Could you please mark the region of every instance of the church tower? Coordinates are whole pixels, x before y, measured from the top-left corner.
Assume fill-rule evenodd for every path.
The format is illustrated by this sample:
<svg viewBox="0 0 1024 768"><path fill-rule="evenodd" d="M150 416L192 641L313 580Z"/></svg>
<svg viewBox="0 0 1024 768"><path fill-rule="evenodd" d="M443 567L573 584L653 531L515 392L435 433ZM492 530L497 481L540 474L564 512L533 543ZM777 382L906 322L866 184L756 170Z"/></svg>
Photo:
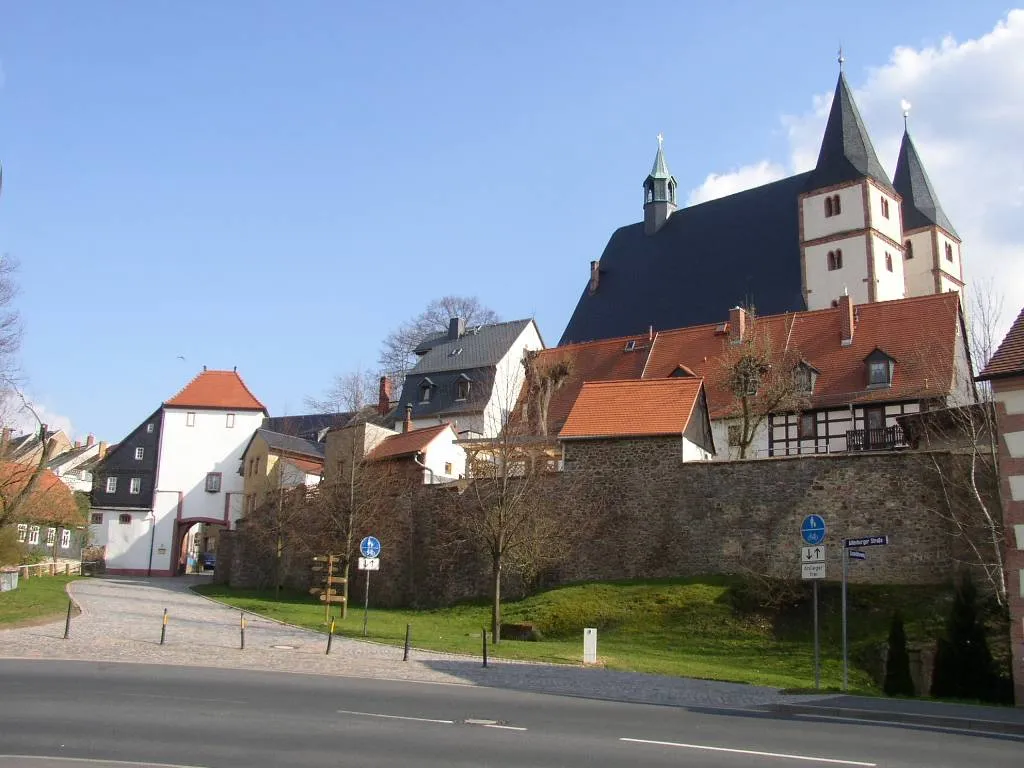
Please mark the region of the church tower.
<svg viewBox="0 0 1024 768"><path fill-rule="evenodd" d="M903 243L900 198L877 157L841 68L816 167L809 173L805 190L799 197L800 244L803 290L807 308L812 310L830 307L847 291L855 304L902 298L906 295L903 268Z"/></svg>
<svg viewBox="0 0 1024 768"><path fill-rule="evenodd" d="M961 240L944 212L909 134L905 129L902 141L894 179L895 188L902 198L902 212L904 231L904 267L907 295L916 296L962 290L964 284L961 254Z"/></svg>
<svg viewBox="0 0 1024 768"><path fill-rule="evenodd" d="M644 182L644 230L646 235L653 235L666 223L676 208L677 182L669 172L663 150L663 136L658 134L658 149L652 170Z"/></svg>

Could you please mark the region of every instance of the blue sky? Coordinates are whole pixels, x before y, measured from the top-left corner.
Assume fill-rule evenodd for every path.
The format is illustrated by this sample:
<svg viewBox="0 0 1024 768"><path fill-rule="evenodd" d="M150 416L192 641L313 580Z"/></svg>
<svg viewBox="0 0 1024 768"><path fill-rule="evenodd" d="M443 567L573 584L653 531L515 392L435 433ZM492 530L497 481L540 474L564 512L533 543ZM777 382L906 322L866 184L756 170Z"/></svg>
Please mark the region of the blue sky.
<svg viewBox="0 0 1024 768"><path fill-rule="evenodd" d="M56 418L69 418L75 433L116 441L201 369L236 367L274 415L302 412L304 396L319 394L339 372L376 366L378 344L388 330L442 294L475 294L507 319L534 315L548 344L556 342L612 229L641 217L641 181L651 166L659 130L681 190L696 189L709 177L766 160L788 170L796 151L789 115L815 126L820 108L814 100L835 86L837 45L842 41L852 86L867 84L900 45L919 50L987 35L1007 13L1003 2L856 3L738 2L637 4L602 2L431 3L245 2L6 2L0 3L0 156L5 172L0 208L0 251L19 258L24 340L22 360L31 396Z"/></svg>

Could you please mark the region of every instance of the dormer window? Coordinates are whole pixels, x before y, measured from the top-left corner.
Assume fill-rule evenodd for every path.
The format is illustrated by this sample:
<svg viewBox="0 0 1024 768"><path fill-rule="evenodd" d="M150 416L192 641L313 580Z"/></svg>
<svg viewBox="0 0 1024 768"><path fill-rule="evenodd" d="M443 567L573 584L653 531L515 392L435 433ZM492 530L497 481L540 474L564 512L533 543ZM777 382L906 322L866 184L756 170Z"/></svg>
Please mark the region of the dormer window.
<svg viewBox="0 0 1024 768"><path fill-rule="evenodd" d="M799 393L812 393L819 373L818 370L805 361L801 361L793 370L794 390Z"/></svg>
<svg viewBox="0 0 1024 768"><path fill-rule="evenodd" d="M905 259L909 260L913 258L913 246L912 241L908 239L905 242Z"/></svg>
<svg viewBox="0 0 1024 768"><path fill-rule="evenodd" d="M842 269L842 253L841 249L835 249L837 250L827 252L827 267L829 271L833 271Z"/></svg>
<svg viewBox="0 0 1024 768"><path fill-rule="evenodd" d="M685 365L679 364L669 376L673 378L695 378L695 373Z"/></svg>
<svg viewBox="0 0 1024 768"><path fill-rule="evenodd" d="M419 388L419 402L423 404L431 402L433 383L430 379L424 379Z"/></svg>
<svg viewBox="0 0 1024 768"><path fill-rule="evenodd" d="M455 399L458 401L463 401L468 399L471 387L471 381L467 376L463 375L456 381L455 390Z"/></svg>
<svg viewBox="0 0 1024 768"><path fill-rule="evenodd" d="M890 387L892 382L895 360L878 347L864 359L867 367L867 384L868 388Z"/></svg>

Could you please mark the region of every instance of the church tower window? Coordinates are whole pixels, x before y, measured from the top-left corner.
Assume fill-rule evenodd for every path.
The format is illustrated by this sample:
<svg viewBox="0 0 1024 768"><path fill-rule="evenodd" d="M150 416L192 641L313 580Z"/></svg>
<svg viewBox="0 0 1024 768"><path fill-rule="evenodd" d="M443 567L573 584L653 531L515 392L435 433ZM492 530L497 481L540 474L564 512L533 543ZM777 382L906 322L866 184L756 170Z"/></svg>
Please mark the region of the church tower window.
<svg viewBox="0 0 1024 768"><path fill-rule="evenodd" d="M834 251L829 251L827 255L827 266L829 271L832 271L842 269L842 253L841 249L837 249Z"/></svg>
<svg viewBox="0 0 1024 768"><path fill-rule="evenodd" d="M831 217L833 214L832 197L826 197L824 202L825 212L825 217Z"/></svg>
<svg viewBox="0 0 1024 768"><path fill-rule="evenodd" d="M889 208L889 201L885 198L881 198L881 212L883 217L887 219L890 217Z"/></svg>
<svg viewBox="0 0 1024 768"><path fill-rule="evenodd" d="M841 209L840 196L837 194L832 196L833 204L833 211L834 215L838 215L841 213Z"/></svg>
<svg viewBox="0 0 1024 768"><path fill-rule="evenodd" d="M913 258L913 246L912 241L908 239L905 243L905 259L909 260Z"/></svg>
<svg viewBox="0 0 1024 768"><path fill-rule="evenodd" d="M946 260L952 262L953 260L953 249L952 244L947 242L945 245L945 254Z"/></svg>
<svg viewBox="0 0 1024 768"><path fill-rule="evenodd" d="M887 271L892 272L893 270L893 261L891 253L887 252L885 254L885 263Z"/></svg>

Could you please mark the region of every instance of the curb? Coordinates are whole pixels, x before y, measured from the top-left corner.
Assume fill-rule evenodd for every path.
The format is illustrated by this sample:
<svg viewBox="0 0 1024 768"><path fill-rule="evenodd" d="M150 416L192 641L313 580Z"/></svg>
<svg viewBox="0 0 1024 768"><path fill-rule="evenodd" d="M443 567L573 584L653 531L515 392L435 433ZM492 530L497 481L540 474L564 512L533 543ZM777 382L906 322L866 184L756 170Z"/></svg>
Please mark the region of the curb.
<svg viewBox="0 0 1024 768"><path fill-rule="evenodd" d="M1010 735L1024 737L1024 722L1013 722L901 712L893 712L843 707L813 705L780 704L773 706L772 710L780 714L818 716L893 723L969 731L981 734L989 734Z"/></svg>

